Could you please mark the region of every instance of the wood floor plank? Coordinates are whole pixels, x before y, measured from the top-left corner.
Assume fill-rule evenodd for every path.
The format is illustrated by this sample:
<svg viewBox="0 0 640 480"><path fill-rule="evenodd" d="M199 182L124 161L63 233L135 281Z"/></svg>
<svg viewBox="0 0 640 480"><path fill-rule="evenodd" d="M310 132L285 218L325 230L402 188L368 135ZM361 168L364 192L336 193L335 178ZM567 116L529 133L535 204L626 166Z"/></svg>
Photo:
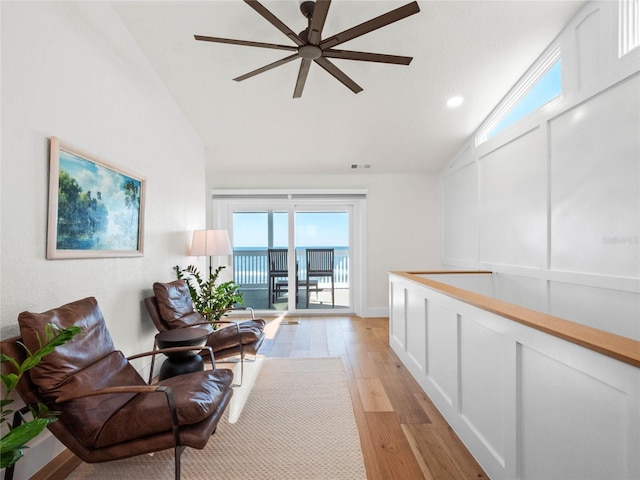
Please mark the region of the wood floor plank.
<svg viewBox="0 0 640 480"><path fill-rule="evenodd" d="M425 412L429 418L431 423L437 426L444 426L448 425L448 424L442 415L426 394L424 392L420 392L415 394L414 395L417 401Z"/></svg>
<svg viewBox="0 0 640 480"><path fill-rule="evenodd" d="M327 342L328 356L343 355L347 354L346 345L341 327L341 323L340 319L332 319L327 322Z"/></svg>
<svg viewBox="0 0 640 480"><path fill-rule="evenodd" d="M331 320L319 319L311 323L309 354L313 357L324 357L329 356L329 352L327 336L328 323Z"/></svg>
<svg viewBox="0 0 640 480"><path fill-rule="evenodd" d="M380 380L376 378L356 378L356 383L359 395L365 412L388 412L394 410L385 390Z"/></svg>
<svg viewBox="0 0 640 480"><path fill-rule="evenodd" d="M380 380L394 409L397 413L400 424L426 423L430 423L430 419L421 406L413 394L406 388L405 383L402 378L396 377L397 378L383 377Z"/></svg>
<svg viewBox="0 0 640 480"><path fill-rule="evenodd" d="M311 329L313 323L311 319L301 319L299 325L283 325L282 328L291 328L294 332L294 336L291 348L291 352L290 356L295 357L310 357L310 351Z"/></svg>
<svg viewBox="0 0 640 480"><path fill-rule="evenodd" d="M353 346L348 346L347 349L354 371L356 378L378 378L380 372L370 357L367 348L361 345L357 345Z"/></svg>
<svg viewBox="0 0 640 480"><path fill-rule="evenodd" d="M424 460L421 454L416 440L411 431L406 424L401 424L401 427L411 447L412 451L421 470L423 474L425 480L435 480Z"/></svg>
<svg viewBox="0 0 640 480"><path fill-rule="evenodd" d="M353 371L348 356L344 355L342 358L345 369L354 410L354 415L360 438L362 452L368 479L382 479L382 473L379 466L373 441L359 396Z"/></svg>
<svg viewBox="0 0 640 480"><path fill-rule="evenodd" d="M461 480L467 479L455 460L450 457L447 451L442 445L435 433L438 428L448 428L446 427L436 427L432 425L424 425L412 424L405 427L411 434L415 440L416 445L419 452L434 479Z"/></svg>
<svg viewBox="0 0 640 480"><path fill-rule="evenodd" d="M376 460L381 476L368 479L370 480L415 480L424 478L422 471L407 439L393 412L365 412L370 434L372 438L376 455Z"/></svg>
<svg viewBox="0 0 640 480"><path fill-rule="evenodd" d="M488 478L482 468L473 457L469 453L462 442L449 425L436 428L433 432L443 448L447 453L450 458L455 459L455 463L461 471L464 478Z"/></svg>

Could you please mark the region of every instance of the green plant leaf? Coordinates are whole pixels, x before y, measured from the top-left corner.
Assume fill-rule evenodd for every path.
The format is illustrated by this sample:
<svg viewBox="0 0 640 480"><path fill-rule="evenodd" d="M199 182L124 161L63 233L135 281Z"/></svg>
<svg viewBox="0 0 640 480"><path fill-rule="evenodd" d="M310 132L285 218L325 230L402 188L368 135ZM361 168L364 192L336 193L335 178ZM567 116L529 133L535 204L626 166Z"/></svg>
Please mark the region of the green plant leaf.
<svg viewBox="0 0 640 480"><path fill-rule="evenodd" d="M17 383L19 379L18 375L17 375L13 373L10 373L6 375L0 375L0 378L3 384L8 391L12 390L15 386Z"/></svg>
<svg viewBox="0 0 640 480"><path fill-rule="evenodd" d="M17 427L12 429L0 439L0 450L4 455L4 452L24 447L24 445L41 433L53 420L48 418L37 418L22 424Z"/></svg>
<svg viewBox="0 0 640 480"><path fill-rule="evenodd" d="M38 336L39 349L32 353L24 344L20 343L27 355L24 361L20 364L10 356L2 354L1 362L10 362L15 371L5 375L1 375L1 380L5 388L5 393L0 403L0 419L2 423L8 422L8 416L14 412L6 407L14 401L9 396L20 380L24 373L39 363L43 357L53 352L55 348L67 342L75 335L81 331L80 327L73 326L61 329L53 324L48 324L45 329L45 344ZM44 404L39 404L30 410L35 419L26 422L15 428L10 428L9 432L0 439L0 451L1 455L0 468L5 468L17 462L24 454L25 444L42 432L46 426L57 419L58 412L49 411Z"/></svg>
<svg viewBox="0 0 640 480"><path fill-rule="evenodd" d="M1 451L0 454L0 468L7 468L16 463L24 454L23 449L13 449L15 450Z"/></svg>
<svg viewBox="0 0 640 480"><path fill-rule="evenodd" d="M243 293L239 291L239 286L232 281L228 281L217 285L216 283L222 270L227 267L220 266L210 273L208 279L204 280L197 267L191 265L181 270L179 266L175 267L176 273L179 279L186 279L194 309L204 316L207 320L212 321L218 320L227 313L225 312L236 304L244 305L244 300Z"/></svg>
<svg viewBox="0 0 640 480"><path fill-rule="evenodd" d="M9 356L3 353L0 353L0 363L8 362L12 364L16 370L19 368L18 362L16 360Z"/></svg>

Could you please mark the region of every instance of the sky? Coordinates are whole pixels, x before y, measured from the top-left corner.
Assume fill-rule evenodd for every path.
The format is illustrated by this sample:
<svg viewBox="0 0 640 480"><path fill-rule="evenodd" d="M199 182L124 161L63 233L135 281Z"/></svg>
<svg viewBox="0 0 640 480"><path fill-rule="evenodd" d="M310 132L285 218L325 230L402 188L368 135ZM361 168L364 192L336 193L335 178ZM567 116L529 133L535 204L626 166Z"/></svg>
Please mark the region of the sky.
<svg viewBox="0 0 640 480"><path fill-rule="evenodd" d="M326 212L295 212L295 237L296 247L349 246L349 217L347 211ZM269 245L268 238L268 214L266 210L262 212L235 212L233 219L233 248L262 248L266 249ZM288 242L287 211L273 212L273 247L286 248Z"/></svg>
<svg viewBox="0 0 640 480"><path fill-rule="evenodd" d="M536 110L553 99L557 97L562 93L561 60L558 60L506 114L496 126L491 131L487 133L487 138L490 138L530 113Z"/></svg>

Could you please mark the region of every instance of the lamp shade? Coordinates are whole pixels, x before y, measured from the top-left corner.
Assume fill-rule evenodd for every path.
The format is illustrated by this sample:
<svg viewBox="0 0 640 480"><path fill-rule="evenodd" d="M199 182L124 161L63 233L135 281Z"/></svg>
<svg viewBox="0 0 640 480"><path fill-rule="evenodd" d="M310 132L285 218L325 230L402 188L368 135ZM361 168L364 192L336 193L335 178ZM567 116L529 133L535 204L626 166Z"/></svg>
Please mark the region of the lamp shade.
<svg viewBox="0 0 640 480"><path fill-rule="evenodd" d="M193 237L191 249L191 256L205 256L228 255L232 254L232 248L227 230L201 230L193 232Z"/></svg>

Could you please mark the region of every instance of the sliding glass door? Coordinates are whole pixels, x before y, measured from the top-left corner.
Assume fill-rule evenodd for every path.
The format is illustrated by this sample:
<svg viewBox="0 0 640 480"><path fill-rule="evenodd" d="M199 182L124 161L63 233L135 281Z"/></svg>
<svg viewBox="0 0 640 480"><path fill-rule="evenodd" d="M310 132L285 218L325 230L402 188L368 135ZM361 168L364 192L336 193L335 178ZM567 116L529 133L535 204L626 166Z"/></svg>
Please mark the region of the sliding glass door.
<svg viewBox="0 0 640 480"><path fill-rule="evenodd" d="M350 231L349 210L345 209L320 210L314 209L294 212L295 248L298 271L299 298L298 309L342 309L350 307L349 283L349 245Z"/></svg>
<svg viewBox="0 0 640 480"><path fill-rule="evenodd" d="M268 198L260 199L238 198L220 198L214 195L215 227L229 230L233 248L232 276L244 294L246 305L256 310L297 312L312 311L351 313L354 309L354 290L353 280L359 272L353 267L359 263L353 259L359 259L354 248L355 228L354 204L332 200L326 202L316 199Z"/></svg>
<svg viewBox="0 0 640 480"><path fill-rule="evenodd" d="M232 212L233 265L234 281L238 284L248 306L257 309L287 310L289 306L288 283L288 212L280 210L251 210L239 209Z"/></svg>

